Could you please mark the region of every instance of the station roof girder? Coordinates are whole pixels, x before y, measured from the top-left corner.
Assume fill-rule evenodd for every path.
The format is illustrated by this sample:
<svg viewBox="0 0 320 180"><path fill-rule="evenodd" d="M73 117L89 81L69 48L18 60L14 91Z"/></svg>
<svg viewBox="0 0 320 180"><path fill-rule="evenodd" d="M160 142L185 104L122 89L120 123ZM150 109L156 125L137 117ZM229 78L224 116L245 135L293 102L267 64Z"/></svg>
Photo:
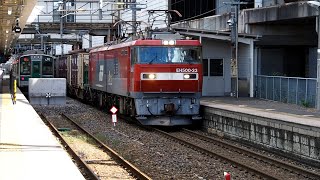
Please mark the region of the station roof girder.
<svg viewBox="0 0 320 180"><path fill-rule="evenodd" d="M63 23L63 33L69 33L73 31L75 32L84 31L88 31L89 34L96 35L108 35L108 29L112 32L116 31L116 27L113 27L113 23L82 23L76 22L78 23L73 23L67 22L69 23ZM42 22L38 23L33 23L29 25L28 25L23 29L22 34L37 34L37 32L35 28L36 24L39 26L39 31L41 34L54 33L59 34L60 32L60 23L46 22ZM99 32L101 33L96 33Z"/></svg>
<svg viewBox="0 0 320 180"><path fill-rule="evenodd" d="M16 25L16 21L18 18L19 26L23 29L26 23L27 19L28 18L37 2L37 0L1 0L0 3L0 24L1 22L0 31L0 52L4 52L6 49L10 48L11 43L17 39L19 34L12 32L12 28Z"/></svg>

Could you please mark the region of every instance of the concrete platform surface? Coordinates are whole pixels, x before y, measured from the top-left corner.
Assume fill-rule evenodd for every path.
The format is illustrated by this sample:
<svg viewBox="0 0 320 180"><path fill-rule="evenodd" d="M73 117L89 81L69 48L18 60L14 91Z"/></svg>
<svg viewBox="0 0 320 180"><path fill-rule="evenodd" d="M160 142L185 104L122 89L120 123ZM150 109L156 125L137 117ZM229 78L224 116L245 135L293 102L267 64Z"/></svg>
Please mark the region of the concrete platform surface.
<svg viewBox="0 0 320 180"><path fill-rule="evenodd" d="M2 90L2 94L0 94L0 180L20 180L24 179L33 180L50 180L65 179L78 180L85 179L80 172L67 153L63 148L26 99L19 90L17 94L17 103L13 105L7 86L1 86Z"/></svg>
<svg viewBox="0 0 320 180"><path fill-rule="evenodd" d="M320 127L320 111L316 109L312 108L308 108L300 106L293 104L287 104L285 103L266 100L251 98L238 98L238 99L231 97L201 97L201 105L216 108L221 109L253 115L258 116L275 119L306 125L317 127Z"/></svg>

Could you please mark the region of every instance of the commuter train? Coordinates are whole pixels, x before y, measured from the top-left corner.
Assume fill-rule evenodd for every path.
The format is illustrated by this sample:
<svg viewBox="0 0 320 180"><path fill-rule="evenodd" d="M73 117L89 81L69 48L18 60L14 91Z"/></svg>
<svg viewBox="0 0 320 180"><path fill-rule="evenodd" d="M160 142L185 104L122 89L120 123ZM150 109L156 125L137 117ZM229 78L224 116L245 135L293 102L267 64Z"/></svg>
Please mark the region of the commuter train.
<svg viewBox="0 0 320 180"><path fill-rule="evenodd" d="M176 39L169 35L162 34L159 39L155 36L151 39L138 39L113 45L111 44L91 49L90 52L78 52L72 53L66 57L60 57L57 63L59 74L67 78L69 93L84 100L107 110L114 106L120 109L118 113L134 117L144 125L157 125L164 126L189 125L202 119L199 114L200 102L200 98L202 90L202 79L201 46L199 40Z"/></svg>
<svg viewBox="0 0 320 180"><path fill-rule="evenodd" d="M47 55L42 52L43 51L34 50L30 50L32 51L27 51L25 52L14 61L12 65L13 76L17 81L17 86L23 89L23 90L27 90L29 83L29 78L53 78L54 76L54 61L55 57L53 56Z"/></svg>

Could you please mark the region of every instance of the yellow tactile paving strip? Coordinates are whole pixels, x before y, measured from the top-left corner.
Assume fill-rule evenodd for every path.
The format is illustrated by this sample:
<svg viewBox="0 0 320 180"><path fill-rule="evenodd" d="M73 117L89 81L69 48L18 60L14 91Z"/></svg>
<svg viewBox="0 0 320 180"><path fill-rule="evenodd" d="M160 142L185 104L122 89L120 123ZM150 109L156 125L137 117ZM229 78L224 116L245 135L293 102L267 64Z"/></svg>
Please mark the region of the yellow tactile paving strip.
<svg viewBox="0 0 320 180"><path fill-rule="evenodd" d="M35 180L40 179L80 179L80 180L84 179L80 172L45 124L43 122L20 91L17 92L17 102L14 106L10 95L6 86L1 86L3 91L0 94L0 180L10 180L31 179Z"/></svg>

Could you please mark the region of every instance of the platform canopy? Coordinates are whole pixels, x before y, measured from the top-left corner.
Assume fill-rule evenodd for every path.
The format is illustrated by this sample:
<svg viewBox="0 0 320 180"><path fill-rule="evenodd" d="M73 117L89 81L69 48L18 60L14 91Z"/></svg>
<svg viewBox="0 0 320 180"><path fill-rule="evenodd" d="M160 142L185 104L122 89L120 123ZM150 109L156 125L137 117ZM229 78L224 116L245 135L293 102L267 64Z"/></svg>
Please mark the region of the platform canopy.
<svg viewBox="0 0 320 180"><path fill-rule="evenodd" d="M8 51L11 46L12 42L13 44L19 36L20 33L23 29L28 18L37 2L37 0L1 0L0 3L0 24L1 22L0 31L0 52L4 52ZM21 28L20 30L19 32L19 28Z"/></svg>

